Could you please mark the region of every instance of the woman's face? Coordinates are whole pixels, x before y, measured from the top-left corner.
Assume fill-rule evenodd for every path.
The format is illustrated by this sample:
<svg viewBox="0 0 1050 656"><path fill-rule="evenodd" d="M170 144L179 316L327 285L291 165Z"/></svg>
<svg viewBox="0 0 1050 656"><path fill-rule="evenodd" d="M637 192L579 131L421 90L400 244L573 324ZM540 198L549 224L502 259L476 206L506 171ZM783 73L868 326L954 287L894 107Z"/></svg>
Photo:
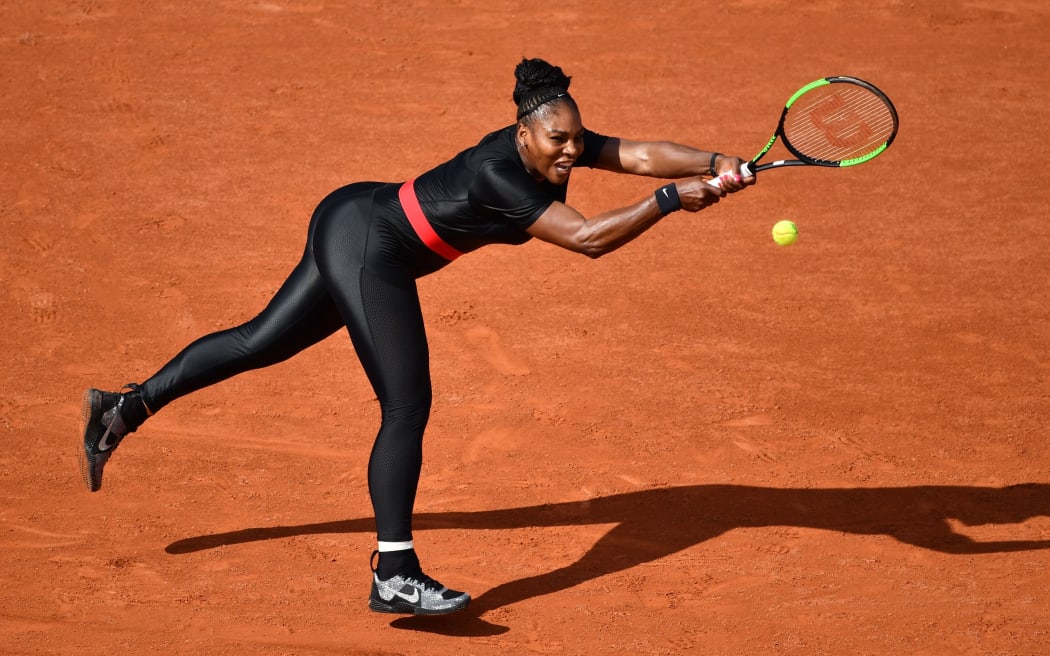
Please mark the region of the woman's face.
<svg viewBox="0 0 1050 656"><path fill-rule="evenodd" d="M518 150L529 173L538 181L546 180L554 185L565 185L568 181L573 164L583 151L583 139L584 131L578 110L573 106L565 102L542 108L534 114L529 124L519 123L517 133Z"/></svg>

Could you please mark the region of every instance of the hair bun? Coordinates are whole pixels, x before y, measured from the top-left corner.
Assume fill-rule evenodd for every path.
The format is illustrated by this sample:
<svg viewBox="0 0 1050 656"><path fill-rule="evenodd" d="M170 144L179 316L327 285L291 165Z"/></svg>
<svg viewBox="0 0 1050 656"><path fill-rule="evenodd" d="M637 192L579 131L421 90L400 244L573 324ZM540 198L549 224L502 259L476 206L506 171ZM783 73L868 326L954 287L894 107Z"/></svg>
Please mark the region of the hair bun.
<svg viewBox="0 0 1050 656"><path fill-rule="evenodd" d="M523 59L514 70L516 81L513 96L514 103L519 105L526 96L537 89L546 88L559 88L567 91L570 84L571 78L565 74L560 67L551 64L541 59Z"/></svg>

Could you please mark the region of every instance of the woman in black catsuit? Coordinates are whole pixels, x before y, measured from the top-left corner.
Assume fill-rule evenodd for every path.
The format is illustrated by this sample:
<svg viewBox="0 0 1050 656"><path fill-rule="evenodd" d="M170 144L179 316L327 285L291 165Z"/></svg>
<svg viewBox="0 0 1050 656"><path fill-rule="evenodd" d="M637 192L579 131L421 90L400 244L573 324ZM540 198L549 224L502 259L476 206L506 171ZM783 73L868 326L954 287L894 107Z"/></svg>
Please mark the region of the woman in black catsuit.
<svg viewBox="0 0 1050 656"><path fill-rule="evenodd" d="M460 255L492 243L521 244L535 237L595 258L628 242L671 212L681 209L696 212L754 181L737 174L744 160L668 142L635 142L602 136L583 127L577 105L568 93L570 79L558 68L535 58L523 61L515 68L518 123L485 136L480 143L405 184L362 182L335 190L320 203L311 219L304 256L260 315L238 327L210 334L192 343L141 385L131 384L118 393L89 389L84 398L84 443L80 468L91 492L100 489L103 468L116 446L155 412L180 397L243 372L276 364L346 327L381 407L381 424L369 459L368 482L377 525L378 547L369 605L374 611L438 614L460 610L470 601L468 594L447 589L423 573L412 543L411 519L422 458L422 441L432 401L428 348L415 280L441 268ZM565 204L567 182L575 165L679 181L660 187L650 198L588 219ZM700 177L722 174L721 189Z"/></svg>

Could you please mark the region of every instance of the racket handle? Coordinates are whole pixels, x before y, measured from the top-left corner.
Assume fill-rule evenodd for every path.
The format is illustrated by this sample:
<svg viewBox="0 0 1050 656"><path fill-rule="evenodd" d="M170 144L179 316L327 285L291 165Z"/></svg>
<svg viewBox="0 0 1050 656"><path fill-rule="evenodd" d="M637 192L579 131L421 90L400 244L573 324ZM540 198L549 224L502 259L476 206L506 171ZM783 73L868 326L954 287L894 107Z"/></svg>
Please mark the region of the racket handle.
<svg viewBox="0 0 1050 656"><path fill-rule="evenodd" d="M734 174L728 173L721 176L705 181L709 184L718 188L722 188L722 181L723 177L727 177ZM740 172L741 176L746 177L752 175L749 162L745 162L741 167Z"/></svg>

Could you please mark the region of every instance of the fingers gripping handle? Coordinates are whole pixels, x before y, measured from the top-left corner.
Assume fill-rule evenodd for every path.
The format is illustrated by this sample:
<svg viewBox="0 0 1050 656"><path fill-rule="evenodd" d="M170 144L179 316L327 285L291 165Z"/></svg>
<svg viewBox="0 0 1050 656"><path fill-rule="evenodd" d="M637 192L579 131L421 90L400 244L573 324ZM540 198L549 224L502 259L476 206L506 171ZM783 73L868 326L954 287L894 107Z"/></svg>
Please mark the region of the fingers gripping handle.
<svg viewBox="0 0 1050 656"><path fill-rule="evenodd" d="M723 184L722 183L723 179L733 175L732 173L727 173L706 181L709 184L722 189ZM745 162L740 169L740 175L743 177L747 177L753 174L752 173L749 162Z"/></svg>

